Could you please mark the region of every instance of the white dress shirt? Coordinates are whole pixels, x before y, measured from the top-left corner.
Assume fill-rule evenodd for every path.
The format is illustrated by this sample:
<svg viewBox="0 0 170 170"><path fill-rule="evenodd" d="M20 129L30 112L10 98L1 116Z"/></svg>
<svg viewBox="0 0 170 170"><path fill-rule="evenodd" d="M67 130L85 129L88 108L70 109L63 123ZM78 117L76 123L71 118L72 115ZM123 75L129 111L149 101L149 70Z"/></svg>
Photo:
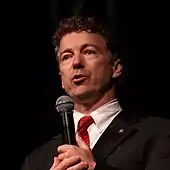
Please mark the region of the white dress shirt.
<svg viewBox="0 0 170 170"><path fill-rule="evenodd" d="M102 134L112 121L120 112L122 109L119 104L117 100L118 99L115 99L111 101L98 108L94 111L89 114L93 117L95 123L91 124L87 130L88 130L90 141L90 148L92 149L95 145L98 140ZM75 111L74 111L73 115L75 127L75 131L77 131L77 129L78 121L85 115L79 112Z"/></svg>

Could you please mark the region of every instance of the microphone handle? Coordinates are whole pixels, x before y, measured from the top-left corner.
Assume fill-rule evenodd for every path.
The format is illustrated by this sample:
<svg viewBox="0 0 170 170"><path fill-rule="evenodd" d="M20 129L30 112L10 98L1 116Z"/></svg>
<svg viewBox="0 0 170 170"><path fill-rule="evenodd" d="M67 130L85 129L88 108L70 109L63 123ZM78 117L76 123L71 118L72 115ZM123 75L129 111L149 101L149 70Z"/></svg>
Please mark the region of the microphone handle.
<svg viewBox="0 0 170 170"><path fill-rule="evenodd" d="M62 119L64 131L64 142L65 144L76 145L75 134L74 122L73 118L73 114L74 113L65 111L63 112L62 113Z"/></svg>

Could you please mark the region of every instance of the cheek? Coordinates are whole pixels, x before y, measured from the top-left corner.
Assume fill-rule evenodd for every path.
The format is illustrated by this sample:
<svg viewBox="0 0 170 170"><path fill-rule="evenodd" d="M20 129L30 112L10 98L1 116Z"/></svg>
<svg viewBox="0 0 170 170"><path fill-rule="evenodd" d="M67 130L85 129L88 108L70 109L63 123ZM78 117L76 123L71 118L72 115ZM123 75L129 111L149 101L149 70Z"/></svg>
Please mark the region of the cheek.
<svg viewBox="0 0 170 170"><path fill-rule="evenodd" d="M70 77L69 73L71 72L67 70L69 69L68 68L62 67L60 65L60 72L61 80L63 88L67 88L67 87L69 83L70 78L68 77Z"/></svg>
<svg viewBox="0 0 170 170"><path fill-rule="evenodd" d="M105 66L106 65L101 65L98 67L94 68L93 77L92 75L93 83L96 84L105 84L111 80L112 74L112 68L107 65Z"/></svg>

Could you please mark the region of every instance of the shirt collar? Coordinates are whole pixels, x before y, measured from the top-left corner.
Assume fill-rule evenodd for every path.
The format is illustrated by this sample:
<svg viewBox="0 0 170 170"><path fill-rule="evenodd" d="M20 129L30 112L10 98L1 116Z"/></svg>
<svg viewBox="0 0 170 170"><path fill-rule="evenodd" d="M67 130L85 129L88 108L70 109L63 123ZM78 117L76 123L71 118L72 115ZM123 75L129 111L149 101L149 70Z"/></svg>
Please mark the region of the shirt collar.
<svg viewBox="0 0 170 170"><path fill-rule="evenodd" d="M111 120L123 109L120 106L118 101L116 100L118 99L113 99L115 100L112 100L98 108L94 111L90 113L90 116L92 116L97 127L100 133L105 127L105 125L106 125L111 122ZM73 117L74 117L75 129L76 131L77 129L78 122L84 115L85 117L85 115L81 113L74 110Z"/></svg>

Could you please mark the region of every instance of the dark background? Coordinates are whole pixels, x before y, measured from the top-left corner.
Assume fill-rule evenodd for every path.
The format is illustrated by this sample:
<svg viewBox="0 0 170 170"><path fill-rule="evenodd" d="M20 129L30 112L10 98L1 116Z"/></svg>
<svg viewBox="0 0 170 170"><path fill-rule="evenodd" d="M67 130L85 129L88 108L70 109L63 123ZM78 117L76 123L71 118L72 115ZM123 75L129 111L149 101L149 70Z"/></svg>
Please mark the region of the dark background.
<svg viewBox="0 0 170 170"><path fill-rule="evenodd" d="M73 0L68 2L63 0L50 0L45 2L37 1L25 1L20 4L17 13L15 25L17 29L16 33L17 47L20 57L16 56L19 60L16 67L19 77L18 93L17 106L17 112L16 116L18 120L16 128L16 158L17 168L18 170L25 156L37 147L49 140L52 136L56 135L62 130L59 116L55 109L55 102L58 97L64 93L61 88L60 81L57 70L53 47L51 43L51 38L61 18L77 12L84 14L92 14L105 17L114 25L118 35L121 39L121 56L125 65L124 77L120 83L120 87L119 91L120 101L124 107L133 111L138 110L136 114L140 114L165 117L170 119L169 108L169 66L169 33L170 28L168 2L158 1L157 3L153 1L135 1L137 2L128 1L102 0L101 2L88 0L84 1L79 1Z"/></svg>

